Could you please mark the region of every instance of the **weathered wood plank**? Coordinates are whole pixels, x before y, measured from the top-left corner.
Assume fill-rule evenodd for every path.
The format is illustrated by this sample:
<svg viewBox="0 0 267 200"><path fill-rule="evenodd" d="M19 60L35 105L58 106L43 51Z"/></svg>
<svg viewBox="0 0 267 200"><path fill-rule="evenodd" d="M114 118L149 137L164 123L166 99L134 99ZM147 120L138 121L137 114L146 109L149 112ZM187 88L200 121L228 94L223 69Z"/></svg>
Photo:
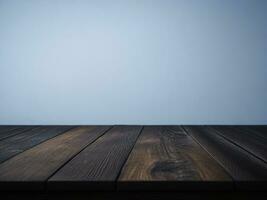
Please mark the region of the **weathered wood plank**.
<svg viewBox="0 0 267 200"><path fill-rule="evenodd" d="M9 186L18 185L22 187L21 189L44 188L44 182L65 163L80 151L99 137L105 133L110 127L106 126L81 126L73 129L40 144L8 160L0 165L0 183L5 183L4 189L9 189ZM23 184L27 186L28 187L23 187ZM7 182L11 183L8 186ZM30 184L26 184L27 181Z"/></svg>
<svg viewBox="0 0 267 200"><path fill-rule="evenodd" d="M217 161L221 163L231 176L233 177L238 188L245 189L266 189L267 172L267 168L266 164L252 155L246 151L240 148L234 144L226 140L221 136L213 129L209 127L197 126L185 126L185 128L189 134L199 142Z"/></svg>
<svg viewBox="0 0 267 200"><path fill-rule="evenodd" d="M234 128L231 126L212 126L212 128L214 128L218 131L218 135L219 134L250 152L265 162L267 162L267 140L255 134L248 132L242 130L238 128Z"/></svg>
<svg viewBox="0 0 267 200"><path fill-rule="evenodd" d="M38 127L36 126L22 126L6 131L0 132L0 140L2 140L7 138L21 133L32 129Z"/></svg>
<svg viewBox="0 0 267 200"><path fill-rule="evenodd" d="M249 125L251 126L246 126L244 127L248 127L252 129L258 130L259 132L263 132L266 136L267 134L267 125Z"/></svg>
<svg viewBox="0 0 267 200"><path fill-rule="evenodd" d="M0 125L0 133L2 133L8 131L14 130L18 128L20 126L8 125Z"/></svg>
<svg viewBox="0 0 267 200"><path fill-rule="evenodd" d="M54 137L72 128L71 126L41 126L14 136L5 139L0 141L0 163L24 151L44 141Z"/></svg>
<svg viewBox="0 0 267 200"><path fill-rule="evenodd" d="M87 190L111 190L115 189L115 181L135 142L141 130L142 126L115 126L115 127L107 132L107 133L85 149L69 162L52 177L48 182L48 189L52 189Z"/></svg>
<svg viewBox="0 0 267 200"><path fill-rule="evenodd" d="M262 126L263 125L259 126L254 126L250 125L252 126L238 126L238 128L245 130L261 137L265 139L266 141L267 139L267 127L266 125Z"/></svg>
<svg viewBox="0 0 267 200"><path fill-rule="evenodd" d="M145 127L137 141L135 146L121 172L118 182L118 189L125 190L175 190L214 189L218 190L222 189L233 189L232 179L220 165L203 149L189 136L185 132L181 127L175 126L166 126L162 127L158 126L153 126L151 127Z"/></svg>

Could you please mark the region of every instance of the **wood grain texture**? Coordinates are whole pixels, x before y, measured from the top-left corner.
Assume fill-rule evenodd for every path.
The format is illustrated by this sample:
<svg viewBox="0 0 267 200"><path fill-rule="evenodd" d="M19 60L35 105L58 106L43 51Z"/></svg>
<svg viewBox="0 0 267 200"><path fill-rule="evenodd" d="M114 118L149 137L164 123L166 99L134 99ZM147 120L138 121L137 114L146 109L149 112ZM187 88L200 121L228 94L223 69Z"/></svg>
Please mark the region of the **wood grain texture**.
<svg viewBox="0 0 267 200"><path fill-rule="evenodd" d="M42 188L44 186L44 182L57 170L70 159L78 153L89 144L105 133L110 127L106 126L84 126L82 127L75 128L47 141L40 144L8 160L0 165L0 182L10 181L9 182L13 183L9 185L15 185L16 181L19 185L23 185L25 182L34 183L32 187L36 187L36 184L39 184L38 188ZM5 189L8 187L6 185Z"/></svg>
<svg viewBox="0 0 267 200"><path fill-rule="evenodd" d="M177 126L153 126L151 127L145 127L127 161L123 168L118 181L118 189L126 190L154 189L159 190L173 189L178 190L207 188L212 189L221 189L232 188L232 182L231 178L221 166L203 149L189 136L185 132L181 127ZM158 187L156 182L159 182ZM206 186L204 182L208 183Z"/></svg>
<svg viewBox="0 0 267 200"><path fill-rule="evenodd" d="M217 161L221 163L228 172L234 179L237 187L245 189L266 189L267 172L267 168L266 164L249 153L230 142L226 140L221 136L213 129L209 127L197 126L185 126L185 128L189 134L199 142ZM250 187L254 185L254 188ZM258 184L255 183L258 182Z"/></svg>
<svg viewBox="0 0 267 200"><path fill-rule="evenodd" d="M15 128L14 128L10 130L5 130L7 131L0 132L0 140L2 140L15 135L19 134L32 129L38 127L36 126L20 126Z"/></svg>
<svg viewBox="0 0 267 200"><path fill-rule="evenodd" d="M86 148L68 163L53 176L48 182L48 189L68 189L70 190L75 189L98 190L96 189L106 190L110 190L114 189L116 179L119 174L121 169L129 154L141 130L142 126L116 126L110 130L103 136Z"/></svg>
<svg viewBox="0 0 267 200"><path fill-rule="evenodd" d="M238 145L254 155L262 160L267 163L267 139L261 137L257 135L250 132L244 131L237 128L235 128L231 126L215 126L211 128L214 128L219 132L217 133L221 135L227 139Z"/></svg>
<svg viewBox="0 0 267 200"><path fill-rule="evenodd" d="M267 191L267 171L266 162L263 161L266 141L265 132L265 126L226 126L217 128L213 126L153 126L142 128L142 126L117 126L109 130L107 126L84 126L70 129L70 126L43 126L23 131L21 126L4 127L0 126L0 130L5 134L9 132L16 133L7 137L0 141L0 160L3 159L0 165L0 187L1 193L5 190L40 190L44 191L57 190L96 190L106 191L119 189L121 193L127 190L143 190L147 191L172 190L227 190L231 189L238 190L260 190ZM261 154L256 155L259 151Z"/></svg>
<svg viewBox="0 0 267 200"><path fill-rule="evenodd" d="M0 163L36 145L44 141L54 137L72 128L71 126L41 126L14 136L5 139L0 141Z"/></svg>

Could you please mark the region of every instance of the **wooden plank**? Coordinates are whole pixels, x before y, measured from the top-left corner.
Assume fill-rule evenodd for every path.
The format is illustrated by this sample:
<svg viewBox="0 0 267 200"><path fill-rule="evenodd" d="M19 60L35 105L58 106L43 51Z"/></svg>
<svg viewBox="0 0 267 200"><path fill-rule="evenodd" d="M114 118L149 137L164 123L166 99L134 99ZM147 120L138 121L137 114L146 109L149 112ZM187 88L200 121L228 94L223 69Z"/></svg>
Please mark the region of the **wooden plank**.
<svg viewBox="0 0 267 200"><path fill-rule="evenodd" d="M32 129L38 127L36 126L19 126L21 127L14 128L10 130L6 131L0 133L0 140L6 139L7 138L21 133Z"/></svg>
<svg viewBox="0 0 267 200"><path fill-rule="evenodd" d="M267 126L255 126L249 125L251 126L240 126L242 127L238 126L242 129L248 132L250 132L263 138L263 139L267 140Z"/></svg>
<svg viewBox="0 0 267 200"><path fill-rule="evenodd" d="M237 127L227 126L212 126L212 128L215 128L218 132L218 134L222 135L222 136L250 152L254 155L262 160L267 163L267 139L262 138L255 134L248 132L244 131L241 129Z"/></svg>
<svg viewBox="0 0 267 200"><path fill-rule="evenodd" d="M13 130L18 128L20 126L8 125L0 125L0 133L4 133L4 132Z"/></svg>
<svg viewBox="0 0 267 200"><path fill-rule="evenodd" d="M142 128L141 126L116 126L95 142L86 148L56 173L53 177L49 179L48 184L48 189L53 190L66 190L64 189L73 190L115 190L115 181L135 142Z"/></svg>
<svg viewBox="0 0 267 200"><path fill-rule="evenodd" d="M210 190L214 189L218 190L233 189L232 179L220 165L201 147L189 136L185 132L181 127L177 126L153 126L151 127L145 127L140 136L135 146L121 172L118 183L118 188L121 190L202 190L200 189Z"/></svg>
<svg viewBox="0 0 267 200"><path fill-rule="evenodd" d="M258 132L263 132L266 136L267 132L267 125L251 125L249 126L245 126L250 128L253 129L260 131Z"/></svg>
<svg viewBox="0 0 267 200"><path fill-rule="evenodd" d="M8 160L0 165L0 182L2 185L1 189L11 189L16 186L16 188L25 189L44 189L44 182L65 163L80 151L99 137L105 133L110 127L106 126L81 126L83 127L78 127L64 133L56 137L46 141Z"/></svg>
<svg viewBox="0 0 267 200"><path fill-rule="evenodd" d="M213 129L209 127L193 126L185 126L185 128L189 134L203 146L217 161L221 163L231 176L234 178L237 188L242 189L248 189L259 190L266 189L267 172L267 168L266 164L249 153L241 148L230 142L226 140L221 136Z"/></svg>
<svg viewBox="0 0 267 200"><path fill-rule="evenodd" d="M0 163L36 145L44 141L54 137L72 128L72 126L41 126L14 136L5 139L0 141Z"/></svg>

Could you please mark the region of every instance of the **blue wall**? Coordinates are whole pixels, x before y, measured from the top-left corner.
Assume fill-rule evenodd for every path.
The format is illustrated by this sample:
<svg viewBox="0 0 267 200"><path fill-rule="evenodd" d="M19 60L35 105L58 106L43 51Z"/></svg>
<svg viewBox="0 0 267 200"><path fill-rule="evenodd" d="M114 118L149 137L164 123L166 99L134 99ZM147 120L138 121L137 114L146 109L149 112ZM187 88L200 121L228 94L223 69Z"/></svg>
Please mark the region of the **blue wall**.
<svg viewBox="0 0 267 200"><path fill-rule="evenodd" d="M180 0L105 0L86 1L28 0L0 0L0 124L267 124L267 1L263 0Z"/></svg>

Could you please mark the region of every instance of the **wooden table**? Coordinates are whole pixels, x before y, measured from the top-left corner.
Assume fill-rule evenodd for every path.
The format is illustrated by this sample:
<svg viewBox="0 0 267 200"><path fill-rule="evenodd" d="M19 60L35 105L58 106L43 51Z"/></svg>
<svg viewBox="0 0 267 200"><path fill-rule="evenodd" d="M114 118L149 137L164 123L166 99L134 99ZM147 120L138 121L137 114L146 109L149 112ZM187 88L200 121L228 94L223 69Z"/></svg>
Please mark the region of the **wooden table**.
<svg viewBox="0 0 267 200"><path fill-rule="evenodd" d="M12 191L40 195L57 194L61 192L70 193L85 192L89 194L95 194L99 192L103 195L120 195L133 198L130 194L142 194L147 196L154 194L172 194L172 199L180 195L189 193L200 194L222 194L237 192L245 193L250 191L254 194L266 193L267 187L267 126L0 126L0 189L1 195L13 195Z"/></svg>

